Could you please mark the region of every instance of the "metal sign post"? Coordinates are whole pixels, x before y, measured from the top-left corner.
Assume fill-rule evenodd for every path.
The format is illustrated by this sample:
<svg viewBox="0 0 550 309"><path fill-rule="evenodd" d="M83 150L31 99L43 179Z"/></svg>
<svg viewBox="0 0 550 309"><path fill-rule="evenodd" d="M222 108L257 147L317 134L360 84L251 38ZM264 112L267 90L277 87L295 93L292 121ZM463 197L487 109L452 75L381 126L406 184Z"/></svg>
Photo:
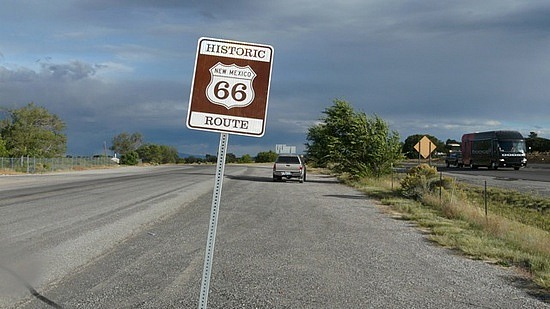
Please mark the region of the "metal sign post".
<svg viewBox="0 0 550 309"><path fill-rule="evenodd" d="M259 44L209 38L200 38L198 42L194 74L191 89L187 120L188 129L216 132L221 132L218 153L217 165L211 212L199 303L199 309L206 309L208 297L213 257L225 162L229 133L255 137L260 137L264 135L265 131L273 53L273 46Z"/></svg>
<svg viewBox="0 0 550 309"><path fill-rule="evenodd" d="M206 248L204 265L202 278L199 308L202 309L206 309L207 305L211 273L214 250L217 226L220 202L222 189L226 155L228 140L228 133L221 133L218 152L218 156L214 187L212 200L211 213Z"/></svg>

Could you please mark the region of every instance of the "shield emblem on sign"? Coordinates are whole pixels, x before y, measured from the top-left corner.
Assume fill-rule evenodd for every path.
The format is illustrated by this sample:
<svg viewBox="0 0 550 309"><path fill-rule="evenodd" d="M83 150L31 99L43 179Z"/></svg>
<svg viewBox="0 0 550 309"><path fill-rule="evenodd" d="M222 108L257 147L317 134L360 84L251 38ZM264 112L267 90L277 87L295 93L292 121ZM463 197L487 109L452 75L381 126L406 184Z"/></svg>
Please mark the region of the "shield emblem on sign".
<svg viewBox="0 0 550 309"><path fill-rule="evenodd" d="M250 66L241 67L234 64L228 65L219 62L209 69L211 76L210 82L206 89L206 95L209 101L214 104L221 105L229 109L236 107L245 107L249 105L253 102L255 95L253 87L253 81L256 76L256 74Z"/></svg>

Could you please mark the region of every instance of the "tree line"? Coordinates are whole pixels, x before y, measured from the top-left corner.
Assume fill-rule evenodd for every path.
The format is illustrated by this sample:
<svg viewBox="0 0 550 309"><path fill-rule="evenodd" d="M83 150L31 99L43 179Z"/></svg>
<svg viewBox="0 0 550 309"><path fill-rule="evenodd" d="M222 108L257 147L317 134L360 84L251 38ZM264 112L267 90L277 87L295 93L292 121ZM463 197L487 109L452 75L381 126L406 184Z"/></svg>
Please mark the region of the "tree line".
<svg viewBox="0 0 550 309"><path fill-rule="evenodd" d="M393 166L405 157L412 158L419 157L413 146L425 135L416 134L407 137L403 143L400 142L398 132L390 130L388 124L377 115L370 116L362 112L355 111L348 101L334 100L333 105L325 109L319 123L312 126L307 130L305 154L310 164L322 167L328 167L337 171L359 176L378 176L389 172ZM29 103L24 107L16 109L0 109L0 115L4 115L0 121L0 157L20 157L24 156L48 158L65 156L67 147L66 124L56 115L33 103ZM218 157L208 154L204 157L194 157L180 158L175 147L144 142L143 134L123 132L113 137L110 149L121 156L121 164L136 164L140 162L155 164L180 163L215 163ZM231 153L226 156L226 163L274 162L278 155L273 151L260 152L254 157L248 154L238 157ZM525 139L529 152L550 152L550 140L538 136L534 131ZM448 139L445 143L433 136L427 135L436 145L436 149L441 152L446 152L448 144L458 141Z"/></svg>
<svg viewBox="0 0 550 309"><path fill-rule="evenodd" d="M49 112L46 108L38 106L31 102L25 106L17 109L0 108L0 157L25 157L56 158L65 156L67 147L67 137L65 133L66 123L58 116ZM171 146L145 143L142 133L131 133L123 132L113 137L112 144L109 149L122 156L121 163L126 164L136 164L140 162L152 164L183 163L216 163L217 156L207 154L203 157L196 157L180 158L176 148ZM258 153L256 157L246 154L240 157L228 152L225 160L230 163L271 162L275 161L276 153L272 151Z"/></svg>
<svg viewBox="0 0 550 309"><path fill-rule="evenodd" d="M142 134L136 132L132 133L123 132L113 137L112 142L111 150L120 155L120 163L127 165L136 165L141 161L142 163L155 164L184 163L217 163L217 155L207 154L203 157L190 156L186 158L180 158L176 148L171 146L151 144L144 143ZM250 163L255 162L259 163L266 162L274 162L277 155L274 151L269 151L265 152L259 152L255 158L245 153L241 158L232 153L226 153L226 163Z"/></svg>

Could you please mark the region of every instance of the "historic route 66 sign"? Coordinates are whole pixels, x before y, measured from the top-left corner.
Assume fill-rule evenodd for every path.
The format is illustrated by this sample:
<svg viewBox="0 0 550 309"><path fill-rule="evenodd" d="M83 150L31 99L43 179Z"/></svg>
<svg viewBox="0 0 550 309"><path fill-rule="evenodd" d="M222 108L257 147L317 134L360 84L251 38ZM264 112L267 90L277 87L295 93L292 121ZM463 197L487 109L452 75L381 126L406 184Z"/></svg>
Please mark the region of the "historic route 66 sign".
<svg viewBox="0 0 550 309"><path fill-rule="evenodd" d="M208 38L200 38L198 43L197 54L188 110L187 126L191 129L222 132L259 137L263 136L265 129L273 53L273 47L266 45Z"/></svg>
<svg viewBox="0 0 550 309"><path fill-rule="evenodd" d="M211 79L206 91L207 98L210 102L224 106L228 109L235 107L247 107L254 99L254 91L252 83L257 74L248 66L242 67L234 65L225 65L219 62L210 69Z"/></svg>

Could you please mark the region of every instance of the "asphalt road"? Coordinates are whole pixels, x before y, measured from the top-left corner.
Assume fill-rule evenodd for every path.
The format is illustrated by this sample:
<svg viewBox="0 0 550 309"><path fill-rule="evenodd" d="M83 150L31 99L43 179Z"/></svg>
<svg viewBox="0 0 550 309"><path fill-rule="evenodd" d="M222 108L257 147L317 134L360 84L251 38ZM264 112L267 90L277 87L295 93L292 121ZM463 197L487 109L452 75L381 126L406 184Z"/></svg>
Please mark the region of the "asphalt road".
<svg viewBox="0 0 550 309"><path fill-rule="evenodd" d="M515 270L465 258L454 252L431 244L425 235L409 222L396 219L382 207L353 189L339 184L331 177L310 174L306 183L301 184L296 181L272 182L270 166L227 166L221 201L208 308L550 308L545 296L533 297L527 281ZM0 176L0 308L197 308L214 180L214 166L179 166L174 167L136 168L38 176Z"/></svg>
<svg viewBox="0 0 550 309"><path fill-rule="evenodd" d="M550 164L533 164L516 171L516 170L508 168L500 168L497 170L490 170L486 168L480 168L476 169L451 167L447 168L442 166L438 166L438 170L464 181L478 185L484 185L486 180L488 186L510 189L531 193L536 195L550 197Z"/></svg>

